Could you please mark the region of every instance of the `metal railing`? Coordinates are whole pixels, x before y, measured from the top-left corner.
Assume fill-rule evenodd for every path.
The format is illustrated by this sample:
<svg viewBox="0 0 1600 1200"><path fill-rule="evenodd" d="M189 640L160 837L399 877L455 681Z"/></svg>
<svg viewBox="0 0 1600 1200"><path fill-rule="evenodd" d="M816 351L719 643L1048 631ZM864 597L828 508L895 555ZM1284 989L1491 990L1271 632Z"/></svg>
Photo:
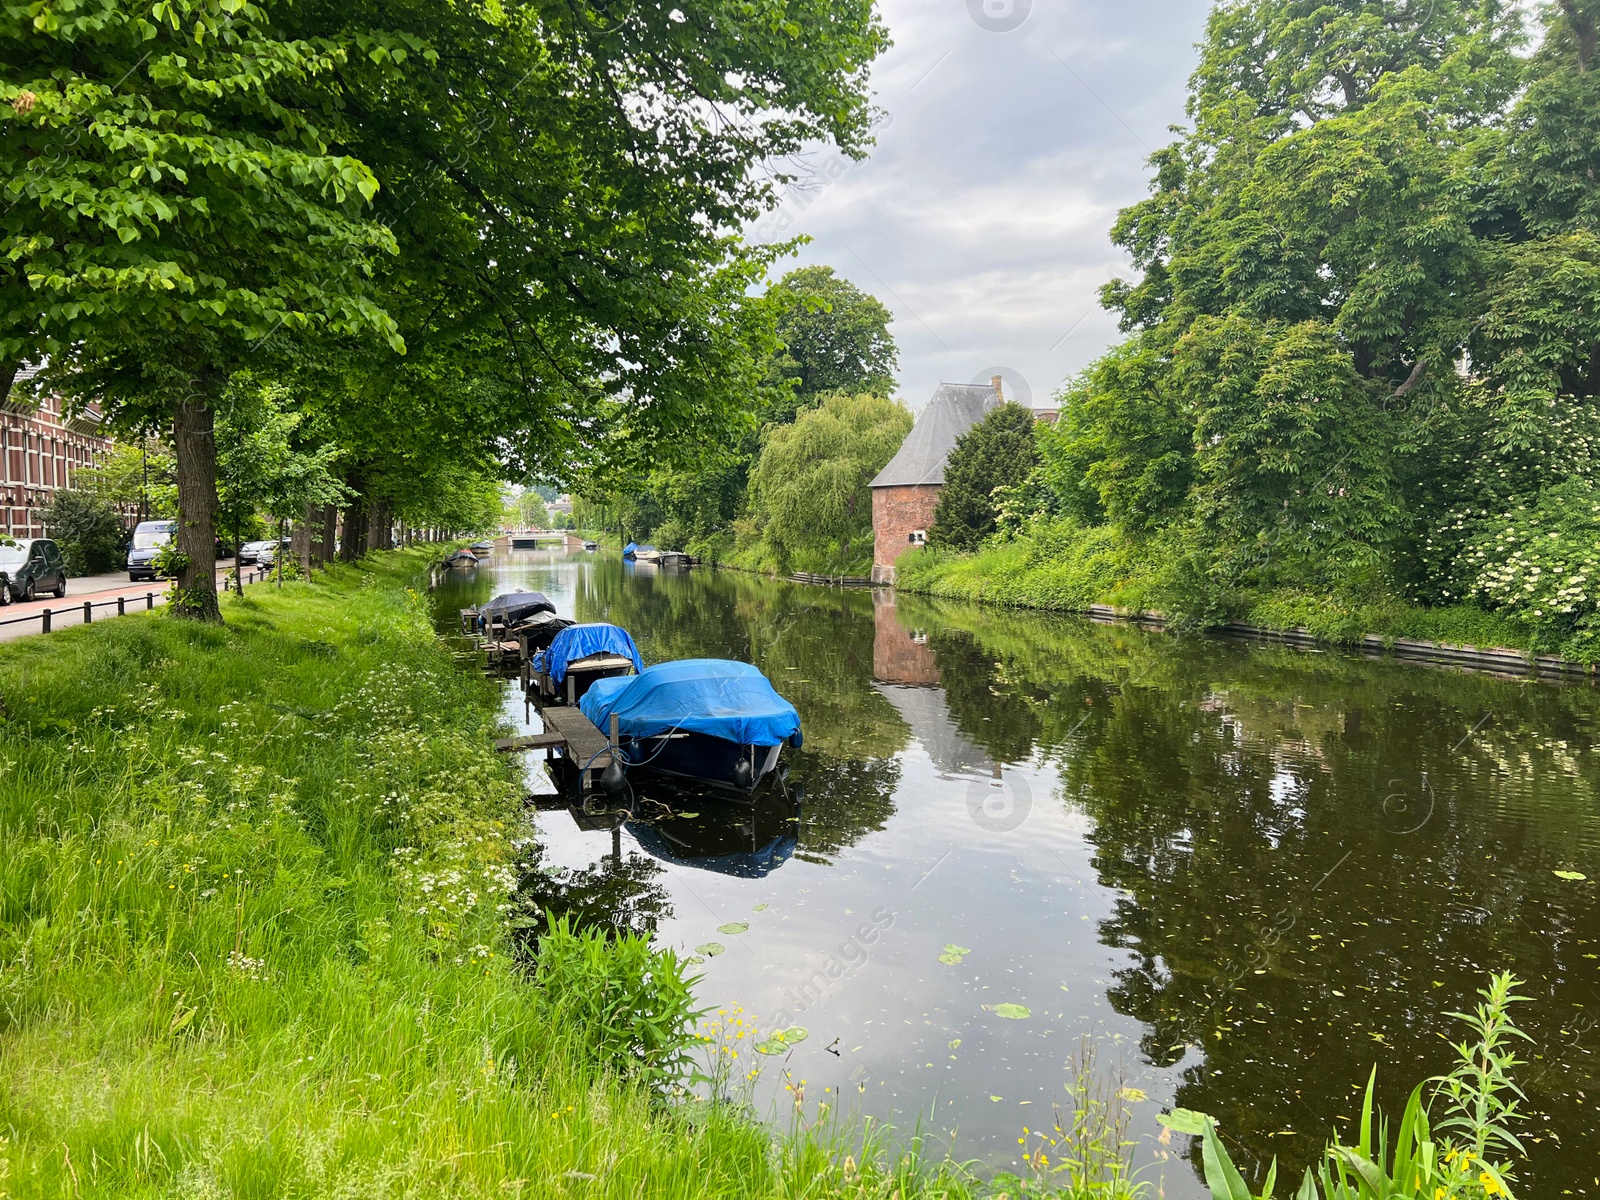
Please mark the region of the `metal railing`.
<svg viewBox="0 0 1600 1200"><path fill-rule="evenodd" d="M81 613L83 626L94 622L94 609L115 608L117 617L125 615L129 610L138 611L142 600L144 611L150 611L159 605L165 606L167 592L152 592L140 595L123 595L102 601L84 601L80 604L65 604L54 608L48 607L16 617L0 619L0 627L33 622L40 622L40 633L50 633L55 627L55 618ZM244 571L242 575L242 583L249 584L265 581L271 577L270 569ZM232 582L232 571L223 580L225 590Z"/></svg>

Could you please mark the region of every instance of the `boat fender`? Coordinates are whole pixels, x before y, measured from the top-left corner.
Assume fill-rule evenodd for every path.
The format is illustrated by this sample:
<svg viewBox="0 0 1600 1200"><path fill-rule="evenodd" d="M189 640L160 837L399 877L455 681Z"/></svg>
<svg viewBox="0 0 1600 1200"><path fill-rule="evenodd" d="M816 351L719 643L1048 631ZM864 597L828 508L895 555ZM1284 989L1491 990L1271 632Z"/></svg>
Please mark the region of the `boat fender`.
<svg viewBox="0 0 1600 1200"><path fill-rule="evenodd" d="M734 784L741 788L746 788L752 785L754 772L752 765L747 759L741 758L735 765L733 771Z"/></svg>
<svg viewBox="0 0 1600 1200"><path fill-rule="evenodd" d="M790 737L787 742L791 749L799 750L803 744L803 739L800 731L796 730Z"/></svg>
<svg viewBox="0 0 1600 1200"><path fill-rule="evenodd" d="M620 763L613 761L601 772L599 781L602 789L610 794L619 793L626 785L625 773Z"/></svg>

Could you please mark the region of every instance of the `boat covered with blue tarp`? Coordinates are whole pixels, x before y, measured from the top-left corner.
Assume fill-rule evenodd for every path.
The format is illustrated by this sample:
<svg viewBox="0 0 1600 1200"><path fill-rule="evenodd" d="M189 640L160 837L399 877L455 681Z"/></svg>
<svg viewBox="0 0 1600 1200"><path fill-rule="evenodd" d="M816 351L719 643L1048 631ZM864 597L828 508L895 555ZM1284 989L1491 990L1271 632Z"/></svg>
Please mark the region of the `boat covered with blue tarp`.
<svg viewBox="0 0 1600 1200"><path fill-rule="evenodd" d="M548 699L564 698L567 703L573 703L584 696L589 686L599 679L627 675L644 670L642 659L633 640L626 630L612 624L595 622L571 625L557 633L547 646L532 658L530 670L542 696Z"/></svg>
<svg viewBox="0 0 1600 1200"><path fill-rule="evenodd" d="M688 659L654 665L631 677L595 681L582 699L581 709L598 728L608 732L614 716L626 765L670 775L708 781L747 790L775 767L782 744L800 745L800 720L796 710L753 665L728 660Z"/></svg>

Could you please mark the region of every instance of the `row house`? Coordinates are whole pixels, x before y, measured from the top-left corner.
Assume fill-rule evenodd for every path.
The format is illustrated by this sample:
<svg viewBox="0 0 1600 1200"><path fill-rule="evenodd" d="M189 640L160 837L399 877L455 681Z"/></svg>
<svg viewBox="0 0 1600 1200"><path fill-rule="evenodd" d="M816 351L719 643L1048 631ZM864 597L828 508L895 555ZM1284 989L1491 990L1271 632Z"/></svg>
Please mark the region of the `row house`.
<svg viewBox="0 0 1600 1200"><path fill-rule="evenodd" d="M52 394L36 395L30 385L39 368L24 366L17 374L9 397L0 406L0 532L17 538L43 536L46 532L39 518L39 510L50 503L56 489L73 487L78 471L99 465L111 450L111 441L100 434L100 412L96 406L69 418L63 415L61 398Z"/></svg>

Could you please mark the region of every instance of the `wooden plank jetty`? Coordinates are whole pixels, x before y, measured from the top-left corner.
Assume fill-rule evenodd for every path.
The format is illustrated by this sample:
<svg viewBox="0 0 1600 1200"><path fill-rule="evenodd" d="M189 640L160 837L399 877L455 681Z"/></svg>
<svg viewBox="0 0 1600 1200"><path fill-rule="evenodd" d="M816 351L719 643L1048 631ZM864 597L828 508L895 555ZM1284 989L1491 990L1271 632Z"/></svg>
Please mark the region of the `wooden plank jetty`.
<svg viewBox="0 0 1600 1200"><path fill-rule="evenodd" d="M554 752L561 752L580 774L580 788L585 791L598 784L600 775L615 760L616 720L613 716L612 738L608 739L577 707L551 705L538 709L546 727L542 733L497 739L495 745L496 752L509 753L544 748L548 757Z"/></svg>

